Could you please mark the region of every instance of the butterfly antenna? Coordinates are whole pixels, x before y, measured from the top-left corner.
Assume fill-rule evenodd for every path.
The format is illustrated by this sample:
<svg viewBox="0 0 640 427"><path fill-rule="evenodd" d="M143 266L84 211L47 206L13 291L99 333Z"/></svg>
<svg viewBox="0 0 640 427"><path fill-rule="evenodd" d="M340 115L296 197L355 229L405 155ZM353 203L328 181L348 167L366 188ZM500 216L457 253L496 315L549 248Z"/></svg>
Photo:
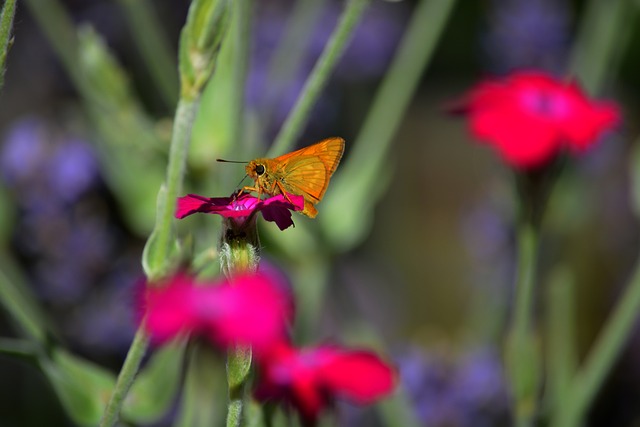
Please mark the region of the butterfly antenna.
<svg viewBox="0 0 640 427"><path fill-rule="evenodd" d="M219 159L216 159L217 162L232 163L238 163L243 164L250 163L246 161L242 161L228 160L217 158Z"/></svg>

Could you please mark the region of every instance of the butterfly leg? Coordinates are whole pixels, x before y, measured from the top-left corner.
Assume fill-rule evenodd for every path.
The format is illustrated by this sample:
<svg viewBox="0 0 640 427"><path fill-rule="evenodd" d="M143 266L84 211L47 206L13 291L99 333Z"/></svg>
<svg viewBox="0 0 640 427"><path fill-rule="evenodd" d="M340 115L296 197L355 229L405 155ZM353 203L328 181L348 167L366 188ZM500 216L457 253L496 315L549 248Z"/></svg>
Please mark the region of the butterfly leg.
<svg viewBox="0 0 640 427"><path fill-rule="evenodd" d="M244 192L250 193L251 192L257 192L258 194L258 198L260 198L261 193L261 189L259 188L248 186L243 186L239 191L238 195Z"/></svg>
<svg viewBox="0 0 640 427"><path fill-rule="evenodd" d="M292 200L289 198L288 194L285 190L283 186L279 181L275 181L274 184L274 190L276 185L277 186L283 196L289 203L293 204Z"/></svg>

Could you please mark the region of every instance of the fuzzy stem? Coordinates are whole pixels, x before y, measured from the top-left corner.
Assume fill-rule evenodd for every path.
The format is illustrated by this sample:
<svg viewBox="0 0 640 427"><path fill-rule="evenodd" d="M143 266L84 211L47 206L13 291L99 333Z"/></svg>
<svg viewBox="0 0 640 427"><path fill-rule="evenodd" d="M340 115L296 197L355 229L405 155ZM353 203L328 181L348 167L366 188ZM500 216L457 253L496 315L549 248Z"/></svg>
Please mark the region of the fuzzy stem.
<svg viewBox="0 0 640 427"><path fill-rule="evenodd" d="M229 219L224 220L221 234L220 253L221 270L230 279L239 274L247 272L254 272L258 269L260 245L257 230L257 217L253 215L243 220ZM228 397L226 427L237 427L241 425L246 392L246 385L249 378L252 362L252 352L250 348L242 347L236 347L229 350L227 354L227 371Z"/></svg>
<svg viewBox="0 0 640 427"><path fill-rule="evenodd" d="M349 0L337 26L306 82L294 107L277 136L269 152L268 156L272 157L283 152L290 151L296 139L304 128L312 108L336 65L358 23L361 16L370 0Z"/></svg>
<svg viewBox="0 0 640 427"><path fill-rule="evenodd" d="M172 248L173 220L175 209L175 202L181 189L183 179L186 167L186 163L191 134L199 103L199 98L193 99L182 97L179 102L175 115L167 172L165 192L158 205L158 211L155 230L147 243L150 247L145 261L149 268L150 279L155 279L162 276L166 271L170 253Z"/></svg>
<svg viewBox="0 0 640 427"><path fill-rule="evenodd" d="M132 384L139 369L140 363L146 352L148 344L148 338L141 327L139 328L130 347L123 365L119 374L113 391L99 424L100 427L109 427L116 424L126 396Z"/></svg>

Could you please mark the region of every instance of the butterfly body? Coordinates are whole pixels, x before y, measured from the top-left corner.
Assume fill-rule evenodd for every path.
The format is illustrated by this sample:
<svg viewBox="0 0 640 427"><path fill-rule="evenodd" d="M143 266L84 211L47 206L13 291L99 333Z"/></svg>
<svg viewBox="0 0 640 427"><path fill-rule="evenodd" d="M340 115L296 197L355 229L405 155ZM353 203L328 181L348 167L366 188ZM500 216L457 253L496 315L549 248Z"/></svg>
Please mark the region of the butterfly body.
<svg viewBox="0 0 640 427"><path fill-rule="evenodd" d="M345 140L338 137L333 137L321 141L315 144L275 158L260 158L250 161L246 167L246 174L255 181L254 187L246 187L242 190L254 191L272 196L280 194L286 197L287 194L300 195L304 197L305 203L302 213L312 218L318 214L315 206L323 197L331 177L338 165L344 151Z"/></svg>

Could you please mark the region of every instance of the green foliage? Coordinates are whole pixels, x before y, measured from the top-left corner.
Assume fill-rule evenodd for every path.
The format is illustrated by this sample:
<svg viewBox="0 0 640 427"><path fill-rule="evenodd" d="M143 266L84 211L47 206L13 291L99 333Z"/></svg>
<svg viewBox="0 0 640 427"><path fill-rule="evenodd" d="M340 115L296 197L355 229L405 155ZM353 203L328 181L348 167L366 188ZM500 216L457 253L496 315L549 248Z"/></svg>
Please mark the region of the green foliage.
<svg viewBox="0 0 640 427"><path fill-rule="evenodd" d="M97 425L102 415L104 407L115 384L115 379L112 374L105 369L73 355L62 349L54 349L51 359L45 358L39 361L41 368L51 383L63 406L74 422L81 426L93 426Z"/></svg>
<svg viewBox="0 0 640 427"><path fill-rule="evenodd" d="M122 414L123 418L138 424L148 424L158 421L170 408L179 389L185 349L185 341L178 341L156 351L138 375L123 405Z"/></svg>

